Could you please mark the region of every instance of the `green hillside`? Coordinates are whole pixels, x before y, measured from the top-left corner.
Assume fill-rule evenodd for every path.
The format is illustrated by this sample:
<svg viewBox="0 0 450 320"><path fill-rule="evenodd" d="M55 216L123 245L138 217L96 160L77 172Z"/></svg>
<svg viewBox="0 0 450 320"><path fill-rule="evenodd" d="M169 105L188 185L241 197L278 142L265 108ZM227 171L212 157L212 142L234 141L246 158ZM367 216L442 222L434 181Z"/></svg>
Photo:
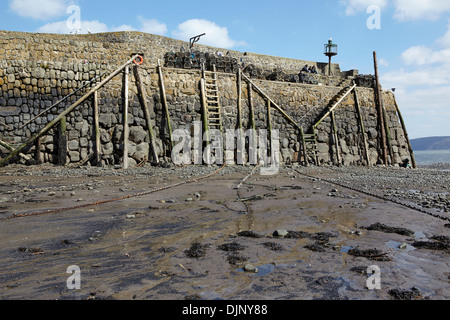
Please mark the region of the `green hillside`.
<svg viewBox="0 0 450 320"><path fill-rule="evenodd" d="M413 150L419 151L434 150L450 150L450 137L427 137L425 138L413 139L410 141L412 146Z"/></svg>

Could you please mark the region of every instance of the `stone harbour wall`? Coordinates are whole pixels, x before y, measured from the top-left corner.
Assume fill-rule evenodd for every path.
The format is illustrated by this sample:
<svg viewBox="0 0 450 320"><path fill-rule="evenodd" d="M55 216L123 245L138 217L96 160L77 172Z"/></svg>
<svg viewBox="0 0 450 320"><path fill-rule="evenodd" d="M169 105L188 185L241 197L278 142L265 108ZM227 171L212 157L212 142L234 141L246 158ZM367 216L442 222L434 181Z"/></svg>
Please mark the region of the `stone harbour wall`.
<svg viewBox="0 0 450 320"><path fill-rule="evenodd" d="M129 32L93 35L54 35L32 34L0 31L0 140L14 147L19 145L34 135L86 93L98 80L83 89L75 91L94 78L110 73L129 59L132 53L143 53L146 61L139 67L146 92L146 97L156 138L156 147L159 157L165 161L171 160L169 135L158 71L156 66L168 51L177 51L183 46L188 46L185 42L141 33ZM65 118L65 144L61 144L61 128L57 125L30 146L14 161L48 163L56 163L61 151L65 151L65 164L85 163L97 165L92 157L95 152L94 101L92 95ZM254 83L291 116L307 132L343 87L280 82L254 79ZM98 91L101 165L117 165L123 162L123 149L124 74L120 73ZM163 68L163 77L172 130L190 128L196 121L202 121L202 105L200 89L201 70ZM363 165L363 139L358 121L354 96L352 93L335 111L337 132L342 165ZM128 153L130 165L135 165L150 158L151 149L146 120L133 73L134 65L131 65L129 96L130 102L128 121L130 129ZM370 165L381 163L380 131L373 89L360 87L357 91L369 147ZM391 135L391 165L398 165L410 157L407 144L395 107L395 98L391 92L382 92ZM237 75L228 73L217 73L224 129L236 129L238 96ZM298 130L273 108L272 113L273 129L279 130L282 162L299 162L301 147ZM335 162L335 150L329 117L318 128L318 146L320 163L330 164ZM269 62L278 68L289 70L300 69L306 61L230 52L234 57L250 59L253 64L267 67ZM253 91L253 102L255 110L255 125L257 129L267 129L267 106L264 98ZM242 117L244 130L250 128L248 86L244 80L242 87ZM5 146L0 146L0 158L7 156L9 152ZM199 46L205 50L215 52L221 49ZM58 102L70 94L69 98L53 107ZM340 72L338 65L333 65L333 69Z"/></svg>

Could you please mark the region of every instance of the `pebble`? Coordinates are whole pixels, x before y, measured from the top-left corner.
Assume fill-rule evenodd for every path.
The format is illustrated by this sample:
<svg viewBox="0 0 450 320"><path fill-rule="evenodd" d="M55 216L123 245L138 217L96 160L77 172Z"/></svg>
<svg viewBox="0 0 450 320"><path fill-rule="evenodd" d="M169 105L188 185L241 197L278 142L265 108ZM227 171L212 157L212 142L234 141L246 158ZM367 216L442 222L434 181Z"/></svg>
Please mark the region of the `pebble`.
<svg viewBox="0 0 450 320"><path fill-rule="evenodd" d="M250 264L246 264L248 265L245 265L244 270L245 272L254 273L258 273L258 268Z"/></svg>
<svg viewBox="0 0 450 320"><path fill-rule="evenodd" d="M274 237L284 237L288 234L288 230L287 230L281 229L283 230L276 230L273 234Z"/></svg>

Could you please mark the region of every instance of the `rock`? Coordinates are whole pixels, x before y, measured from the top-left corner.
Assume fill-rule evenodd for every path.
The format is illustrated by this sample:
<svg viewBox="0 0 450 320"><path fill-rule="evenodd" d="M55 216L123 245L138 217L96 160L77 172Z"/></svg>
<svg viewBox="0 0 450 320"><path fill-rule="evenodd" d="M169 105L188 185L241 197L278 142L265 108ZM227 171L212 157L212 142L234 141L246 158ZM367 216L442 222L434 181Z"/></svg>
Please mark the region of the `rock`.
<svg viewBox="0 0 450 320"><path fill-rule="evenodd" d="M284 237L288 235L288 230L283 230L279 229L281 230L276 230L273 234L274 237Z"/></svg>
<svg viewBox="0 0 450 320"><path fill-rule="evenodd" d="M403 243L399 245L398 248L401 249L407 249L407 244L405 243Z"/></svg>
<svg viewBox="0 0 450 320"><path fill-rule="evenodd" d="M246 272L253 273L258 273L258 268L257 268L254 266L250 264L246 264L244 268L245 273Z"/></svg>

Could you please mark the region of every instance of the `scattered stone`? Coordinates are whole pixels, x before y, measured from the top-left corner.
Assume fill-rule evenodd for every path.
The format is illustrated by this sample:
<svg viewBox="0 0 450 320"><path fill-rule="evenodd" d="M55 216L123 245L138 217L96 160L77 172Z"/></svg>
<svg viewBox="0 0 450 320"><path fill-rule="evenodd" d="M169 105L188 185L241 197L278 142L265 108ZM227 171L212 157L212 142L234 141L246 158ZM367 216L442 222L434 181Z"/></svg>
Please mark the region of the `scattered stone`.
<svg viewBox="0 0 450 320"><path fill-rule="evenodd" d="M407 249L407 244L405 243L401 243L398 247L398 248L403 250L406 249Z"/></svg>
<svg viewBox="0 0 450 320"><path fill-rule="evenodd" d="M245 273L246 272L253 273L258 273L258 268L250 264L246 264L244 268Z"/></svg>
<svg viewBox="0 0 450 320"><path fill-rule="evenodd" d="M276 230L273 234L274 237L278 237L282 238L288 235L289 231L288 233L288 230Z"/></svg>

